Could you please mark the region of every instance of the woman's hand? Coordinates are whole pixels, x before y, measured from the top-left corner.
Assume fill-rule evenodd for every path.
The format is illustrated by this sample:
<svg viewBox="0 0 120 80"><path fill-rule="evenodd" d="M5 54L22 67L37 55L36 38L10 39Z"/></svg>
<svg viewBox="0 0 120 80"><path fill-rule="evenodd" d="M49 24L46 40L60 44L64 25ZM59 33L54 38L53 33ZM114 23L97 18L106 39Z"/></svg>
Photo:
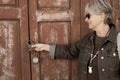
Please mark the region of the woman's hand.
<svg viewBox="0 0 120 80"><path fill-rule="evenodd" d="M42 50L46 51L49 51L50 47L50 45L48 44L37 43L37 44L32 45L32 48L36 51L44 51Z"/></svg>

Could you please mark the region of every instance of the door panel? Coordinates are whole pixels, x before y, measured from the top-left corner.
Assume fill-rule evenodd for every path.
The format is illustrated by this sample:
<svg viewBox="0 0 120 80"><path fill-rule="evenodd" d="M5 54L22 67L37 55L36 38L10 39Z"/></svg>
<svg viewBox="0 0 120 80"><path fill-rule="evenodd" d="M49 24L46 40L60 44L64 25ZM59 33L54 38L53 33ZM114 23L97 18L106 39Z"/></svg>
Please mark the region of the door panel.
<svg viewBox="0 0 120 80"><path fill-rule="evenodd" d="M115 14L115 21L114 21L118 30L119 32L120 30L120 0L115 0L117 1L111 0L112 4Z"/></svg>
<svg viewBox="0 0 120 80"><path fill-rule="evenodd" d="M70 67L70 62L66 60L67 61L63 60L58 60L52 61L54 60L48 59L47 53L45 56L45 53L41 53L40 60L41 67L40 68L41 74L40 72L41 78L43 80L47 79L52 80L68 80L70 79L69 77L70 69L69 65ZM55 42L61 44L66 44L68 43L70 32L69 34L70 29L69 31L70 23L68 22L50 22L48 23L41 23L41 25L39 25L39 32L40 32L39 36L40 36L39 40L41 40L38 42L47 43L53 43Z"/></svg>
<svg viewBox="0 0 120 80"><path fill-rule="evenodd" d="M0 80L30 80L30 78L29 57L26 46L26 42L28 39L28 19L27 4L27 0L0 0ZM25 75L27 76L24 76Z"/></svg>
<svg viewBox="0 0 120 80"><path fill-rule="evenodd" d="M69 8L70 7L70 3L69 5L70 1L68 0L61 0L63 1L59 0L58 1L54 0L48 0L50 1L46 0L38 0L38 8Z"/></svg>
<svg viewBox="0 0 120 80"><path fill-rule="evenodd" d="M17 68L21 69L20 68L20 65L17 64L21 62L19 60L21 59L16 55L19 55L20 54L18 49L19 47L17 44L19 40L19 37L17 36L19 33L19 29L18 25L19 27L19 22L17 21L11 21L1 20L0 23L0 42L1 40L0 49L0 80L9 80L7 79L14 80L16 79L21 76L20 75L18 72ZM17 59L18 57L18 61Z"/></svg>
<svg viewBox="0 0 120 80"><path fill-rule="evenodd" d="M40 42L44 42L43 43L47 42L50 43L48 42L54 43L55 42L60 44L64 44L68 43L68 41L70 37L70 22L47 22L49 23L45 22L46 23L42 22L44 23L39 23L39 30L40 34L39 32L40 37L39 38Z"/></svg>
<svg viewBox="0 0 120 80"><path fill-rule="evenodd" d="M18 6L18 0L0 0L0 5L3 6L3 5L6 6Z"/></svg>
<svg viewBox="0 0 120 80"><path fill-rule="evenodd" d="M38 42L50 44L54 43L57 44L69 44L74 42L79 39L80 39L80 12L79 8L80 4L79 0L74 1L72 0L34 0L30 0L29 12L30 18L30 39L34 41L34 42ZM76 67L74 61L64 60L53 60L48 57L48 53L46 52L40 52L40 54L37 54L33 52L33 54L31 54L31 58L32 76L32 80L74 80L78 79L76 77ZM35 64L34 62L35 58L39 59L39 62Z"/></svg>

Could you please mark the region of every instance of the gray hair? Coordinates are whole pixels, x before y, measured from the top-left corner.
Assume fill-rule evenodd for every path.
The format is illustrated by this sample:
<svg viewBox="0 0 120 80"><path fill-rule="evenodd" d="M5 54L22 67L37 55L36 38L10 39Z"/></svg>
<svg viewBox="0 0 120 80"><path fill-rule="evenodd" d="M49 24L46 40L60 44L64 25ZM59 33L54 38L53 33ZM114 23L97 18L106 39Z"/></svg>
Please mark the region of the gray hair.
<svg viewBox="0 0 120 80"><path fill-rule="evenodd" d="M104 23L107 24L111 24L113 21L114 13L110 4L107 0L98 0L91 2L86 5L85 11L85 15L89 13L92 14L99 14L104 13L105 14L105 18Z"/></svg>

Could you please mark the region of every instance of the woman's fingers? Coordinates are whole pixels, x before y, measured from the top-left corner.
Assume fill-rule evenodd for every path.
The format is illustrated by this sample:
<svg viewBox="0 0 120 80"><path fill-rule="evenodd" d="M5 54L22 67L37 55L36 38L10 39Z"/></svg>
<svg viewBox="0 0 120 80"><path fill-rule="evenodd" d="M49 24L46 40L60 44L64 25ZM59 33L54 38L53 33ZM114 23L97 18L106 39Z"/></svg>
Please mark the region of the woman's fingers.
<svg viewBox="0 0 120 80"><path fill-rule="evenodd" d="M32 48L40 47L37 45L39 44L36 44L32 45Z"/></svg>
<svg viewBox="0 0 120 80"><path fill-rule="evenodd" d="M32 45L32 48L36 51L41 51L46 50L44 51L49 51L50 45L46 44L39 43L37 44Z"/></svg>
<svg viewBox="0 0 120 80"><path fill-rule="evenodd" d="M39 48L35 47L37 48L34 48L35 51L39 51Z"/></svg>
<svg viewBox="0 0 120 80"><path fill-rule="evenodd" d="M43 47L45 47L41 44L34 44L33 46L32 44L32 49L33 47L35 51L40 51L44 50Z"/></svg>

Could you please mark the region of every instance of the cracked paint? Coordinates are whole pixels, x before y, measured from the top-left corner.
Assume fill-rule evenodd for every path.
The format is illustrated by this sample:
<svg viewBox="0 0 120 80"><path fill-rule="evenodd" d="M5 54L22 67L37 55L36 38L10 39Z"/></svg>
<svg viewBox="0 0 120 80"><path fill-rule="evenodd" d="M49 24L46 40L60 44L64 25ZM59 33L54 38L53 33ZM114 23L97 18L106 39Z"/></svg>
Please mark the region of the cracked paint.
<svg viewBox="0 0 120 80"><path fill-rule="evenodd" d="M2 0L0 1L4 4L7 4L10 0Z"/></svg>
<svg viewBox="0 0 120 80"><path fill-rule="evenodd" d="M69 24L68 23L64 23L64 40L67 44L68 43L69 33L68 34L69 30Z"/></svg>
<svg viewBox="0 0 120 80"><path fill-rule="evenodd" d="M34 39L36 43L38 40L38 33L36 32L34 32Z"/></svg>
<svg viewBox="0 0 120 80"><path fill-rule="evenodd" d="M52 13L53 14L49 13L44 13L36 11L38 12L36 12L37 20L38 22L44 20L48 20L46 21L51 20L55 20L68 19L73 20L73 17L74 15L72 11L64 12Z"/></svg>
<svg viewBox="0 0 120 80"><path fill-rule="evenodd" d="M62 6L62 3L67 3L69 1L67 0L56 0L53 4L56 6Z"/></svg>
<svg viewBox="0 0 120 80"><path fill-rule="evenodd" d="M54 28L52 29L51 29L50 33L50 37L51 43L57 42L58 37L57 39L58 36L57 31L56 32Z"/></svg>
<svg viewBox="0 0 120 80"><path fill-rule="evenodd" d="M12 67L13 61L13 57L14 59L13 53L14 55L13 48L14 44L13 37L13 25L6 21L2 21L1 23L0 21L0 39L4 39L5 41L5 46L3 47L1 43L0 46L0 65L3 67L0 67L1 71L0 72L1 72L0 75L0 80L7 80L12 79L13 80L15 76L14 69L13 65Z"/></svg>

